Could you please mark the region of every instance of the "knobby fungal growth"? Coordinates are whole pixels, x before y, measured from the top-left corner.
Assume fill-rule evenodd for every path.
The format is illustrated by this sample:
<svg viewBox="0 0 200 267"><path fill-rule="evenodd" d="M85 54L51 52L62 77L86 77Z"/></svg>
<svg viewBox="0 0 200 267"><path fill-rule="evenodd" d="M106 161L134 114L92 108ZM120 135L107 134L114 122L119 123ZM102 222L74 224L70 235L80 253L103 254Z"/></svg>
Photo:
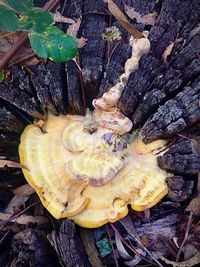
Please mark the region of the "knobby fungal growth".
<svg viewBox="0 0 200 267"><path fill-rule="evenodd" d="M165 179L170 175L158 167L156 150L166 143L162 140L158 140L146 145L139 139L130 144L128 132L132 129L132 122L120 112L117 106L118 101L131 72L135 70L142 55L148 53L150 49L150 44L148 38L136 39L131 38L130 43L132 47L132 57L125 62L125 71L120 77L119 82L100 98L93 101L95 109L93 113L88 111L86 116L70 115L55 116L49 113L47 121L43 122L42 126L36 123L27 126L22 135L19 148L20 162L28 168L23 170L26 179L38 194L43 204L55 218L67 217L73 220L79 225L90 228L100 226L108 222L113 222L125 216L128 212L127 204L130 204L133 209L139 211L152 207L168 192Z"/></svg>

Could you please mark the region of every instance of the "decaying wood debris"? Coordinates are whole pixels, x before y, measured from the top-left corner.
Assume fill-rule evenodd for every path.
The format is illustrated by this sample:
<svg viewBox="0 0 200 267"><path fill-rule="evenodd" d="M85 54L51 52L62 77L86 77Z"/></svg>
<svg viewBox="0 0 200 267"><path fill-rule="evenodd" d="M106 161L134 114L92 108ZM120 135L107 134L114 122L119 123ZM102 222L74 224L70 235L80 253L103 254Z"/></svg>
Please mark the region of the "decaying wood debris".
<svg viewBox="0 0 200 267"><path fill-rule="evenodd" d="M158 159L158 163L161 168L176 175L167 179L169 194L158 204L149 211L143 212L130 211L129 217L140 240L149 253L142 248L139 242L130 235L120 222L89 230L90 238L84 238L87 231L82 234L82 228L75 226L67 220L57 221L45 210L39 201L36 194L28 195L15 195L15 189L26 183L20 169L0 168L0 213L5 213L13 198L17 199L16 203L6 216L0 218L0 266L96 266L133 266L150 263L152 267L157 265L155 258L163 266L193 266L199 264L200 237L198 201L190 201L199 197L198 176L200 169L199 127L200 115L200 33L199 29L200 3L195 0L123 0L114 1L125 15L137 14L136 19L127 17L130 23L140 31L149 30L149 37L151 44L151 51L140 59L139 67L129 78L118 104L121 111L132 120L134 129L139 129L144 141L148 143L159 138L167 139L167 149ZM79 51L76 61L70 61L63 64L41 61L36 65L28 62L12 66L7 73L7 79L0 84L0 159L19 162L18 149L20 136L26 125L36 120L46 119L48 109L55 115L68 113L84 115L87 107L92 108L92 100L100 96L117 83L124 70L124 64L131 54L131 48L128 43L130 36L110 14L103 0L67 1L61 0L58 11L65 17L81 21L76 38L86 37L87 42ZM121 33L121 39L111 42L105 41L102 36L111 25L117 27ZM154 21L140 20L149 14L155 14ZM45 6L46 0L36 0L35 5ZM176 261L177 255L182 264L170 262L163 258ZM69 25L60 22L59 26L66 30ZM22 215L26 224L16 219ZM94 255L98 255L100 261L94 261ZM16 222L11 222L14 217ZM32 219L38 217L37 221Z"/></svg>

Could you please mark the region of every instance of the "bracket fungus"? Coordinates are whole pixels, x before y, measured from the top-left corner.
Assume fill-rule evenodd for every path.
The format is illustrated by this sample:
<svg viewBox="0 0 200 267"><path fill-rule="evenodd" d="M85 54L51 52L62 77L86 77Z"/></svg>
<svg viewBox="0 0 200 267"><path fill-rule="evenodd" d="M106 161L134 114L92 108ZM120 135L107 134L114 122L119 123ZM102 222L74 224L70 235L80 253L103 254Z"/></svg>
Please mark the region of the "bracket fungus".
<svg viewBox="0 0 200 267"><path fill-rule="evenodd" d="M72 115L63 115L55 116L49 113L47 119L41 127L36 123L27 126L22 135L19 147L20 162L29 169L23 169L24 175L28 182L37 192L43 204L55 218L67 217L82 226L90 228L100 226L108 222L114 222L128 214L128 203L135 211L142 211L155 205L168 192L165 179L170 175L158 167L157 156L153 151L163 146L165 142L161 140L156 141L146 145L139 139L130 144L127 140L127 136L132 127L132 122L118 110L117 103L130 74L137 68L140 57L149 51L151 45L146 37L138 40L131 39L132 55L125 65L125 72L121 75L118 83L101 97L93 102L95 108L94 112L87 111L86 116Z"/></svg>

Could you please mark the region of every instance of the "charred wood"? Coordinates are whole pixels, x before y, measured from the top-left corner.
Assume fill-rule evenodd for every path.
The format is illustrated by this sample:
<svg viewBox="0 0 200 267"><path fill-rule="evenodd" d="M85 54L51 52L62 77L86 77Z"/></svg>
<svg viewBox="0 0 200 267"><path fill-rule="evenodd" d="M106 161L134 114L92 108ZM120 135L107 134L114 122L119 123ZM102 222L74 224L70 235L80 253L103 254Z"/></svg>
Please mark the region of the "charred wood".
<svg viewBox="0 0 200 267"><path fill-rule="evenodd" d="M150 142L159 138L168 138L178 133L197 122L200 120L200 109L199 105L200 89L200 84L199 80L188 86L186 86L183 91L178 94L174 99L168 101L163 105L159 107L157 112L146 122L142 129L142 133L144 137L144 142Z"/></svg>
<svg viewBox="0 0 200 267"><path fill-rule="evenodd" d="M192 180L187 180L180 176L175 176L167 178L166 182L167 182L169 192L167 196L167 198L173 201L174 202L182 202L189 199L191 197L194 187L194 181Z"/></svg>
<svg viewBox="0 0 200 267"><path fill-rule="evenodd" d="M24 124L9 111L4 108L0 108L0 131L13 132L19 133L21 134L24 128Z"/></svg>
<svg viewBox="0 0 200 267"><path fill-rule="evenodd" d="M81 81L81 74L79 70L74 61L70 61L66 63L65 68L66 73L67 77L68 97L68 109L71 114L76 114L83 115L85 114L84 103L84 98Z"/></svg>
<svg viewBox="0 0 200 267"><path fill-rule="evenodd" d="M101 81L103 75L104 67L104 59L105 55L106 43L102 38L101 34L103 33L108 25L107 22L107 15L105 12L105 3L100 0L95 1L87 0L84 2L83 15L84 13L83 20L81 26L82 31L81 35L87 39L87 45L82 48L80 52L80 63L82 71L83 81L84 90L85 94L86 105L90 108L92 107L92 100L97 97L98 91Z"/></svg>
<svg viewBox="0 0 200 267"><path fill-rule="evenodd" d="M127 86L126 86L119 102L120 109L127 115L131 117L132 115L136 127L144 122L144 121L148 115L149 117L159 104L155 104L157 101L158 103L167 98L168 90L176 91L184 81L185 78L189 79L192 77L187 77L183 74L182 80L180 76L182 69L175 67L175 63L170 62L171 67L169 69L169 64L164 63L161 59L162 54L169 44L176 42L177 37L185 37L185 28L186 24L192 30L198 22L197 18L200 13L199 6L196 10L193 18L190 18L191 13L194 13L193 7L196 6L195 1L179 1L173 2L172 0L168 0L163 2L161 11L155 25L151 28L149 38L151 42L151 54L142 57L141 62L146 62L149 64L140 64L140 67L130 77ZM164 75L162 74L171 70L175 79L174 84L171 81L162 92L158 91L157 87L152 85L156 76L159 81L159 77ZM194 63L195 58L198 58L196 54L191 52L189 57L189 50L186 56L184 67ZM139 103L141 103L138 110L136 112L136 118L134 117L134 113ZM165 84L169 82L164 74ZM174 51L174 53L180 49L178 45ZM191 44L187 44L184 46L189 48ZM144 115L140 114L144 107ZM152 104L147 101L151 102L148 98L152 98ZM156 65L151 62L158 61ZM145 96L144 105L143 102L144 95ZM199 64L195 67L199 68ZM186 52L184 49L183 54ZM183 11L187 9L187 12ZM186 42L182 42L183 45ZM151 71L153 66L153 72ZM165 75L168 76L168 73ZM194 50L195 46L193 46Z"/></svg>
<svg viewBox="0 0 200 267"><path fill-rule="evenodd" d="M75 229L74 225L71 221L67 220L64 220L62 224L58 236L55 232L51 232L53 233L47 236L50 242L55 249L58 255L60 262L62 266L71 267L84 267L89 266L86 262L85 255L83 252L80 240L75 231Z"/></svg>
<svg viewBox="0 0 200 267"><path fill-rule="evenodd" d="M10 259L9 266L26 266L43 267L41 266L50 267L54 267L58 266L58 260L56 254L53 249L50 245L46 237L45 233L39 230L35 229L27 229L17 234L13 237L12 248L12 250L10 254Z"/></svg>
<svg viewBox="0 0 200 267"><path fill-rule="evenodd" d="M34 88L37 93L37 96L40 102L43 104L44 108L48 108L53 114L57 115L60 113L66 113L66 88L64 88L64 76L63 78L64 70L62 64L58 63L54 63L50 61L46 62L48 63L39 63L37 66L31 67L32 72L31 77L31 81Z"/></svg>
<svg viewBox="0 0 200 267"><path fill-rule="evenodd" d="M30 83L30 79L28 74L23 70L16 66L11 69L10 77L0 85L0 98L6 101L22 110L32 116L36 118L42 118L43 114L38 102L36 101L36 97L32 87Z"/></svg>
<svg viewBox="0 0 200 267"><path fill-rule="evenodd" d="M169 147L168 151L162 156L158 157L158 163L160 167L161 168L166 170L172 172L180 174L197 174L200 170L200 155L195 154L194 151L192 141L185 139L181 138L180 140L173 145Z"/></svg>
<svg viewBox="0 0 200 267"><path fill-rule="evenodd" d="M66 90L67 91L68 105L68 112L71 114L75 114L84 115L85 113L84 96L84 92L82 81L82 77L81 72L73 60L65 62L66 85L65 91ZM60 11L63 15L64 16L73 19L77 22L82 19L83 7L83 1L78 1L72 0L66 1L62 0L61 3ZM62 26L63 30L67 30L68 27L69 29L69 25L63 24ZM80 27L77 32L77 38L81 37L80 31L81 33Z"/></svg>

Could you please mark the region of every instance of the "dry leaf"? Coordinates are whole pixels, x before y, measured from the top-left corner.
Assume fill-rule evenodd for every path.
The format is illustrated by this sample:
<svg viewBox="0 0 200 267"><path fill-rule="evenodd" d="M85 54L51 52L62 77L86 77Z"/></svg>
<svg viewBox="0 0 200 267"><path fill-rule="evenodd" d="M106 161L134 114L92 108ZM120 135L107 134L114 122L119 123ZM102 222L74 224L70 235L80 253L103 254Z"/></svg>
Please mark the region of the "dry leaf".
<svg viewBox="0 0 200 267"><path fill-rule="evenodd" d="M87 38L82 37L78 39L77 40L78 44L78 48L81 48L85 46L88 40Z"/></svg>
<svg viewBox="0 0 200 267"><path fill-rule="evenodd" d="M73 19L62 16L58 11L57 13L53 15L53 18L54 22L61 23L74 24L75 22Z"/></svg>
<svg viewBox="0 0 200 267"><path fill-rule="evenodd" d="M194 256L198 251L194 245L190 243L186 243L183 248L184 258L184 260L187 260Z"/></svg>
<svg viewBox="0 0 200 267"><path fill-rule="evenodd" d="M5 38L1 36L0 37L0 53L5 53L9 51L9 50L12 46L9 41Z"/></svg>
<svg viewBox="0 0 200 267"><path fill-rule="evenodd" d="M19 210L19 209L22 205L23 207L26 201L27 201L29 197L18 196L14 196L9 203L5 211L5 213L9 213L8 214L12 215L14 214L16 209Z"/></svg>
<svg viewBox="0 0 200 267"><path fill-rule="evenodd" d="M124 246L120 238L118 233L116 232L115 231L115 236L116 246L119 254L122 258L126 260L124 263L126 266L136 266L141 260L141 258L137 255L136 255L133 257L130 255L128 253L124 247ZM143 250L139 248L138 250L137 248L137 252L142 255L145 256L146 256L146 254Z"/></svg>
<svg viewBox="0 0 200 267"><path fill-rule="evenodd" d="M136 29L132 26L124 15L115 3L111 0L104 0L104 2L108 4L108 8L110 12L118 21L124 28L125 30L131 34L134 38L139 39L144 37L143 34Z"/></svg>
<svg viewBox="0 0 200 267"><path fill-rule="evenodd" d="M0 168L8 167L11 168L18 168L23 169L21 168L28 170L28 168L26 166L16 162L2 159L0 159Z"/></svg>
<svg viewBox="0 0 200 267"><path fill-rule="evenodd" d="M125 11L129 18L134 19L136 19L137 23L141 23L145 25L154 25L156 21L157 16L157 12L153 11L152 13L147 13L149 14L142 15L138 12L136 11L134 7L131 7L127 5L124 2L124 5Z"/></svg>
<svg viewBox="0 0 200 267"><path fill-rule="evenodd" d="M200 264L200 250L198 253L193 256L193 257L188 260L181 262L177 262L171 261L162 256L159 258L165 262L165 263L170 264L174 267L192 267L198 264Z"/></svg>
<svg viewBox="0 0 200 267"><path fill-rule="evenodd" d="M167 59L168 57L171 53L174 46L175 42L173 42L169 44L164 51L162 55L162 59L163 59L165 63L167 63Z"/></svg>
<svg viewBox="0 0 200 267"><path fill-rule="evenodd" d="M81 18L79 18L75 21L74 22L74 23L69 26L67 30L67 34L68 34L75 38L77 37L77 34L80 27L81 22Z"/></svg>
<svg viewBox="0 0 200 267"><path fill-rule="evenodd" d="M130 256L124 247L124 245L123 245L118 233L116 231L115 234L115 240L117 249L119 254L122 258L126 260L130 260L133 259L132 256Z"/></svg>
<svg viewBox="0 0 200 267"><path fill-rule="evenodd" d="M49 222L49 221L46 217L40 216L34 216L24 215L24 214L16 218L12 219L10 219L12 215L13 214L5 213L0 213L0 220L2 221L6 221L10 220L10 222L15 222L19 224L25 225L31 222L31 223L44 224Z"/></svg>
<svg viewBox="0 0 200 267"><path fill-rule="evenodd" d="M24 184L26 185L23 185L13 190L13 193L17 196L27 196L32 194L36 191L28 184Z"/></svg>

